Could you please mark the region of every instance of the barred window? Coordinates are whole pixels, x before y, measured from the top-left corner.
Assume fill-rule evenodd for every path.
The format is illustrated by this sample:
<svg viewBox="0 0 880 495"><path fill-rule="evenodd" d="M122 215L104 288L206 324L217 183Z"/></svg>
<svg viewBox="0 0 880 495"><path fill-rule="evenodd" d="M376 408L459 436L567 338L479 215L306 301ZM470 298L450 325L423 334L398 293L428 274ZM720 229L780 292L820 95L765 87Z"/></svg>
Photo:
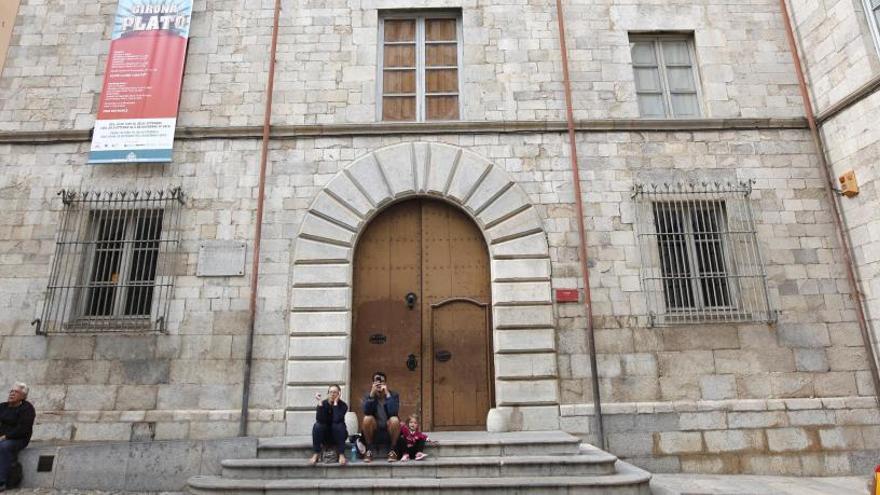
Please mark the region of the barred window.
<svg viewBox="0 0 880 495"><path fill-rule="evenodd" d="M380 19L380 95L380 113L382 121L413 121L458 120L460 116L459 88L460 84L461 42L461 13L440 11L426 13L384 14Z"/></svg>
<svg viewBox="0 0 880 495"><path fill-rule="evenodd" d="M183 200L183 193L178 188L166 191L75 192L65 191L60 192L64 207L41 326L43 333L114 331L163 331L173 284L173 270L179 242L179 213Z"/></svg>
<svg viewBox="0 0 880 495"><path fill-rule="evenodd" d="M658 326L682 323L761 321L771 321L775 317L770 309L767 294L766 275L758 244L750 206L751 182L732 184L684 184L638 185L633 192L636 202L638 243L642 260L641 279L646 296L651 326Z"/></svg>
<svg viewBox="0 0 880 495"><path fill-rule="evenodd" d="M698 77L695 65L695 54L692 36L676 35L630 35L630 42L632 61L640 115L651 118L668 118L697 117L701 115L698 87Z"/></svg>

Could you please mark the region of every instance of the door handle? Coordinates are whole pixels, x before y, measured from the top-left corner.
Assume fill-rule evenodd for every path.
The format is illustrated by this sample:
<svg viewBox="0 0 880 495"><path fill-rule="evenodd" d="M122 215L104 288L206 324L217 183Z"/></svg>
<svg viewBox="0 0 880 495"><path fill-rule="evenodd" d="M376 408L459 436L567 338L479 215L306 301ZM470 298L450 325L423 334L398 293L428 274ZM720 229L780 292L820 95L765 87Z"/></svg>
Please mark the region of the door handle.
<svg viewBox="0 0 880 495"><path fill-rule="evenodd" d="M409 355L406 362L406 366L410 371L414 371L417 367L418 365L416 356L413 354L409 354Z"/></svg>
<svg viewBox="0 0 880 495"><path fill-rule="evenodd" d="M446 362L450 360L452 356L451 352L447 350L440 350L435 353L435 358L440 362Z"/></svg>

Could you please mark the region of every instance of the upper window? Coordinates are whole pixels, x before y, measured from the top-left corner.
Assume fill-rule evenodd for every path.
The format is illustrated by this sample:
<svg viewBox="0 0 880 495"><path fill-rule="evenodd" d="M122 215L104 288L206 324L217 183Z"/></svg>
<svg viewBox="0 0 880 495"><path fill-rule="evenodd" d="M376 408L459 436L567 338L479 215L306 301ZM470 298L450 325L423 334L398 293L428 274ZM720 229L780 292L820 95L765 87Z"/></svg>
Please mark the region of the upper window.
<svg viewBox="0 0 880 495"><path fill-rule="evenodd" d="M640 113L641 117L667 118L697 117L701 115L698 90L698 77L695 68L695 55L692 37L679 35L630 35L630 43L635 82Z"/></svg>
<svg viewBox="0 0 880 495"><path fill-rule="evenodd" d="M64 208L41 327L43 333L66 332L163 330L173 283L174 256L179 242L178 218L182 195L178 188L170 191L148 192L81 193L62 191Z"/></svg>
<svg viewBox="0 0 880 495"><path fill-rule="evenodd" d="M880 0L864 0L864 2L869 21L870 29L874 38L878 51L880 51Z"/></svg>
<svg viewBox="0 0 880 495"><path fill-rule="evenodd" d="M458 120L460 116L460 97L461 17L454 13L441 12L383 16L380 21L381 50L380 55L381 82L380 114L383 121L421 121Z"/></svg>
<svg viewBox="0 0 880 495"><path fill-rule="evenodd" d="M646 294L651 325L713 322L768 321L776 317L769 309L765 270L758 247L756 228L752 219L749 198L752 184L685 184L641 185L636 187L639 244L642 260L642 283Z"/></svg>

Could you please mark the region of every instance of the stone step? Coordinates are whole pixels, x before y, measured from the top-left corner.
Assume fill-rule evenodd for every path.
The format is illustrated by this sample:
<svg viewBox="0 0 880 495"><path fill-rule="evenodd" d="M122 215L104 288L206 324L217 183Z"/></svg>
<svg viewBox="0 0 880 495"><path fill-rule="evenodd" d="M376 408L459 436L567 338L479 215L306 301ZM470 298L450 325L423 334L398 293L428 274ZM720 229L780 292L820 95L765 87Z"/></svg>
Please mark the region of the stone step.
<svg viewBox="0 0 880 495"><path fill-rule="evenodd" d="M331 478L318 481L314 479L286 479L274 480L252 479L236 479L213 476L197 476L189 480L189 492L195 495L241 494L250 495L277 493L292 493L305 495L334 492L343 493L368 493L376 495L408 493L433 494L487 494L510 495L514 493L537 493L550 495L575 494L630 495L650 495L649 483L651 475L645 471L617 460L614 474L594 476L551 476L486 478L482 477L450 478Z"/></svg>
<svg viewBox="0 0 880 495"><path fill-rule="evenodd" d="M477 432L441 432L427 433L431 438L440 444L426 449L434 457L472 457L534 455L569 455L578 453L580 442L578 438L560 431L535 431L531 432L511 432L499 433ZM310 437L298 436L260 439L257 456L262 459L293 458L307 459L312 454Z"/></svg>
<svg viewBox="0 0 880 495"><path fill-rule="evenodd" d="M375 460L371 463L351 462L344 466L336 463L309 465L306 459L247 459L225 460L221 463L223 477L234 479L295 479L396 478L452 478L456 477L473 478L525 477L542 476L597 476L614 474L614 463L618 458L595 448L575 455L562 456L548 455L542 456L432 457L420 461L396 462L390 463L386 460Z"/></svg>

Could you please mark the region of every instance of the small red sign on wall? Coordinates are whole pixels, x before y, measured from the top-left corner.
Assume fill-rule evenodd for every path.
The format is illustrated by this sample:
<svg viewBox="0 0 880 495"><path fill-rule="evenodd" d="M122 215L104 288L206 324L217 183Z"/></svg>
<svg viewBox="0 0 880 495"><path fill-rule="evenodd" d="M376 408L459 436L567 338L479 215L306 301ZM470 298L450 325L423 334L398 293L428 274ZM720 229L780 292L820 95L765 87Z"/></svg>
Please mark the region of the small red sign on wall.
<svg viewBox="0 0 880 495"><path fill-rule="evenodd" d="M555 296L556 302L561 303L575 303L579 302L579 294L581 292L577 289L555 289Z"/></svg>

